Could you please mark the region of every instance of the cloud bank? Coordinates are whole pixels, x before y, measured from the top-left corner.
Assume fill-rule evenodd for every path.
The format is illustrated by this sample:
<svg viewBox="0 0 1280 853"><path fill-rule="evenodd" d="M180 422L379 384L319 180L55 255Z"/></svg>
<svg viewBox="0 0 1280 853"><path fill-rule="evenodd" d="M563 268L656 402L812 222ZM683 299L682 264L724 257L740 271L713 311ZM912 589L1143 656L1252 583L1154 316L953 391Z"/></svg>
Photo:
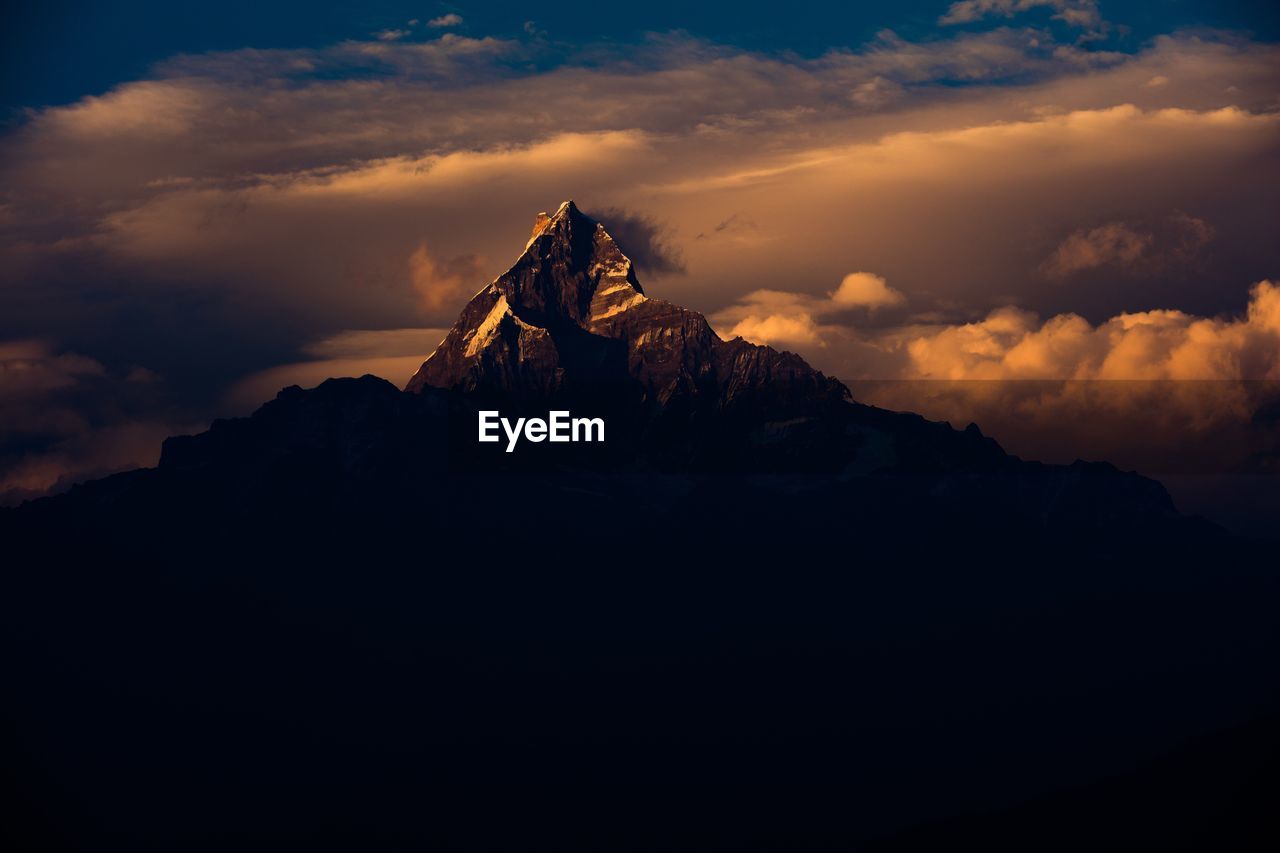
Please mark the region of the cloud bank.
<svg viewBox="0 0 1280 853"><path fill-rule="evenodd" d="M868 43L807 58L750 52L678 34L653 34L642 45L557 45L535 31L518 40L433 32L434 37L354 40L319 49L241 50L173 57L144 78L68 105L36 110L0 140L0 340L41 340L50 359L77 352L117 378L140 364L162 379L155 423L211 416L277 380L416 357L403 352L334 357L317 353L344 333L446 328L470 295L504 270L524 243L531 215L571 197L608 223L635 258L649 292L705 312L721 330L795 349L828 372L850 378L970 375L1031 370L1035 346L1048 374L1064 376L1070 353L1101 375L1171 373L1174 356L1208 334L1206 371L1232 365L1251 376L1269 339L1253 321L1218 320L1240 311L1248 283L1275 279L1280 261L1268 212L1278 208L1277 48L1227 33L1174 33L1127 52L1081 38L1094 4L956 3L943 36L914 42L884 31ZM1136 355L1098 355L1122 339ZM1047 11L1051 28L1020 26ZM980 356L969 338L993 348Z"/></svg>

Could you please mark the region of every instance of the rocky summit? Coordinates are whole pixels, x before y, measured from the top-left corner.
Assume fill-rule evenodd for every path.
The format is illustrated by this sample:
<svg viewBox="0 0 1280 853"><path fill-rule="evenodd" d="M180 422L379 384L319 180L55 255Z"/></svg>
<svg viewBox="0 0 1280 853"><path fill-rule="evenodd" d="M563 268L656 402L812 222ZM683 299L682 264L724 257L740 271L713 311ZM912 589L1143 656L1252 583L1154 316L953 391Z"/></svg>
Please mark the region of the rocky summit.
<svg viewBox="0 0 1280 853"><path fill-rule="evenodd" d="M449 333L406 386L410 393L429 387L533 397L565 393L617 395L628 392L656 407L694 398L721 410L747 398L794 402L848 398L847 388L808 366L799 356L735 339L723 342L702 315L644 293L633 265L602 224L583 214L572 201L565 201L553 215L539 214L525 250L511 268L472 298Z"/></svg>

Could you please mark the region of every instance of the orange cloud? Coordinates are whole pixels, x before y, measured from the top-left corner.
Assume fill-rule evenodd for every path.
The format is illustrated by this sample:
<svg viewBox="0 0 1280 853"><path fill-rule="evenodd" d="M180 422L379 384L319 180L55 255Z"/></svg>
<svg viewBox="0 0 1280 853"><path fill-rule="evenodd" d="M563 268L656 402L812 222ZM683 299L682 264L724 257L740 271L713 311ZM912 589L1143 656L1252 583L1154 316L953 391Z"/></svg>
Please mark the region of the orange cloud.
<svg viewBox="0 0 1280 853"><path fill-rule="evenodd" d="M1187 262L1213 238L1214 230L1206 221L1176 211L1155 228L1127 222L1110 222L1093 228L1077 230L1067 237L1046 261L1042 268L1051 276L1062 278L1083 271L1104 267L1150 272L1160 271L1173 262Z"/></svg>
<svg viewBox="0 0 1280 853"><path fill-rule="evenodd" d="M741 337L753 343L802 347L806 345L825 346L824 336L833 332L837 327L822 327L818 319L852 309L861 308L871 310L904 303L905 296L887 285L883 277L867 272L856 272L845 275L837 289L824 298L776 290L759 290L748 294L737 304L717 312L711 319L718 327L726 328L725 338Z"/></svg>
<svg viewBox="0 0 1280 853"><path fill-rule="evenodd" d="M1064 276L1077 271L1111 264L1132 265L1147 251L1153 241L1150 234L1140 233L1124 223L1110 223L1085 231L1076 231L1060 245L1045 265L1051 275Z"/></svg>
<svg viewBox="0 0 1280 853"><path fill-rule="evenodd" d="M874 308L900 304L905 301L905 296L887 285L886 280L881 276L866 272L855 272L844 276L839 287L831 296L832 303L837 306L860 306Z"/></svg>
<svg viewBox="0 0 1280 853"><path fill-rule="evenodd" d="M1280 467L1280 286L1264 280L1253 287L1244 315L1216 319L1168 309L1120 314L1096 325L1075 314L1059 314L1042 321L1032 312L1006 307L975 323L862 331L838 330L815 355L847 366L841 373L858 401L912 412L960 426L973 421L1010 451L1026 458L1065 463L1081 458L1103 460L1161 478L1182 510L1203 513L1244 530L1272 530L1280 499L1274 474Z"/></svg>
<svg viewBox="0 0 1280 853"><path fill-rule="evenodd" d="M258 371L237 381L224 395L224 402L233 412L247 414L274 397L280 389L292 385L313 387L332 377L376 375L402 387L421 365L425 353L431 353L444 338L448 330L444 328L407 328L384 330L347 330L307 344L302 351L307 359Z"/></svg>
<svg viewBox="0 0 1280 853"><path fill-rule="evenodd" d="M461 300L483 287L486 282L484 278L485 260L471 253L450 258L438 258L432 255L425 244L420 244L407 260L413 286L421 296L429 312L434 314L447 309L457 309L461 304Z"/></svg>
<svg viewBox="0 0 1280 853"><path fill-rule="evenodd" d="M1120 314L1095 327L1076 314L1057 315L1041 323L1033 313L1012 308L999 309L980 322L903 333L888 346L901 347L907 356L900 378L1010 380L1068 379L1136 380L1280 380L1280 288L1267 280L1252 287L1245 317L1226 320L1194 316L1174 309Z"/></svg>

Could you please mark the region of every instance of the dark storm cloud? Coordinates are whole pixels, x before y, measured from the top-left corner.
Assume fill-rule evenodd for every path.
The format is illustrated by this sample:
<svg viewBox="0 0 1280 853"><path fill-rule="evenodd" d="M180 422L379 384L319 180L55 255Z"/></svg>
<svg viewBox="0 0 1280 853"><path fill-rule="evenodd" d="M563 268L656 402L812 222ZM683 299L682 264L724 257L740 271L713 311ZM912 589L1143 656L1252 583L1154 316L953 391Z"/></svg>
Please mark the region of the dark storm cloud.
<svg viewBox="0 0 1280 853"><path fill-rule="evenodd" d="M1048 275L1059 278L1068 278L1090 270L1102 269L1144 275L1166 274L1176 268L1184 270L1197 268L1201 252L1213 239L1215 229L1207 221L1175 210L1168 216L1153 222L1111 222L1075 231L1064 240L1045 261L1043 268Z"/></svg>
<svg viewBox="0 0 1280 853"><path fill-rule="evenodd" d="M140 366L113 372L94 359L70 352L57 352L41 341L16 341L0 345L0 507L63 488L77 481L157 462L161 440L184 428L184 421L168 400L161 377Z"/></svg>
<svg viewBox="0 0 1280 853"><path fill-rule="evenodd" d="M667 227L655 218L618 208L607 208L592 213L593 218L602 223L634 263L640 272L660 275L686 272L679 249L671 244Z"/></svg>

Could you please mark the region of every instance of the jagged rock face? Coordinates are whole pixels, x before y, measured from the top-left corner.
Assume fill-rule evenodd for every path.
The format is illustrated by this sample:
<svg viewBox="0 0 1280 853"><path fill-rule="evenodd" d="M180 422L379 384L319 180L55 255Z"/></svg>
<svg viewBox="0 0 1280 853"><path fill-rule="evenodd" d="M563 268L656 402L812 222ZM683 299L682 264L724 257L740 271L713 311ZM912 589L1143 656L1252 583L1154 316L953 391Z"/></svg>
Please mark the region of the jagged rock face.
<svg viewBox="0 0 1280 853"><path fill-rule="evenodd" d="M633 265L601 224L587 217L570 200L551 215L539 214L524 253L508 271L473 297L443 342L411 379L406 390L416 393L427 387L538 397L559 392L632 389L647 402L664 406L676 400L698 398L699 404L722 408L751 398L776 403L846 399L849 395L844 386L812 369L800 357L739 340L722 341L701 314L646 295L637 279Z"/></svg>

